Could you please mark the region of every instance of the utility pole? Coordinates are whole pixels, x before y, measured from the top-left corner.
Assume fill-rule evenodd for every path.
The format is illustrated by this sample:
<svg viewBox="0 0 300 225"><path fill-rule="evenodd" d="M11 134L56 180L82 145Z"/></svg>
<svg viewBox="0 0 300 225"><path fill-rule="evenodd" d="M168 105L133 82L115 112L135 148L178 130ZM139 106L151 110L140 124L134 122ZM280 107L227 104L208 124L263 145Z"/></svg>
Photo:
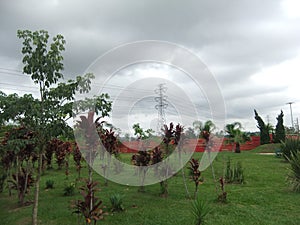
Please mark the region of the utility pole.
<svg viewBox="0 0 300 225"><path fill-rule="evenodd" d="M290 109L291 121L292 127L294 130L294 124L292 110L292 104L295 102L289 102L285 104L289 104L290 105Z"/></svg>
<svg viewBox="0 0 300 225"><path fill-rule="evenodd" d="M167 87L165 87L165 84L159 84L157 89L155 89L155 93L159 96L155 97L155 101L158 103L155 106L155 107L158 111L158 116L157 129L157 133L160 134L161 134L161 130L163 126L166 122L166 120L165 109L166 109L168 105L166 102L167 97L165 94L167 90Z"/></svg>

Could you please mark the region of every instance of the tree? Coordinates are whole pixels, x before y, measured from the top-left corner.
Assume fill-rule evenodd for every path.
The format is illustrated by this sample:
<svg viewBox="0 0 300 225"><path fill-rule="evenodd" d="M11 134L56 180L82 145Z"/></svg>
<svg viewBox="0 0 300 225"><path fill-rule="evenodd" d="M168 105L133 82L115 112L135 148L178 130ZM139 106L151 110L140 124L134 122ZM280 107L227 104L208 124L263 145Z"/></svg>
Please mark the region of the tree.
<svg viewBox="0 0 300 225"><path fill-rule="evenodd" d="M205 139L205 148L208 154L208 157L212 173L214 181L216 186L216 191L217 189L217 182L215 172L211 159L211 150L214 144L213 138L211 137L212 133L216 128L215 124L210 120L209 120L204 123L204 124L200 121L196 121L192 124L195 128L195 129L199 130L199 136Z"/></svg>
<svg viewBox="0 0 300 225"><path fill-rule="evenodd" d="M151 156L149 152L147 149L149 146L149 140L148 140L152 135L153 132L150 128L145 131L141 128L139 123L135 123L132 128L134 129L134 135L136 135L139 142L139 146L137 154L134 156L135 160L134 162L136 166L138 166L140 178L140 184L139 191L143 192L145 191L144 187L145 177L146 179L146 174L148 170L148 166L150 165L151 161Z"/></svg>
<svg viewBox="0 0 300 225"><path fill-rule="evenodd" d="M45 152L46 145L49 140L60 135L70 135L72 130L65 121L73 116L72 105L74 98L75 92L86 93L90 90L90 80L95 77L91 74L87 74L84 76L79 76L74 80L70 80L58 83L63 77L62 71L63 69L63 58L62 53L65 49L65 41L63 36L58 34L53 38L51 43L48 43L49 36L48 32L43 30L34 32L27 30L18 30L17 35L23 42L22 53L24 56L22 61L24 65L23 69L23 73L31 76L31 78L38 86L40 95L39 99L35 99L30 95L25 95L20 98L12 95L13 99L18 101L12 116L8 117L10 109L5 105L2 109L5 113L4 120L12 119L12 117L17 118L20 124L24 124L27 128L35 131L37 139L36 148L38 156L38 171L36 179L32 220L33 225L37 224L38 203L39 195L39 187L42 165L42 159ZM100 95L94 102L94 107L103 108L106 114L110 109L110 105L106 104L107 95ZM77 104L77 109L82 109L89 106L87 101L83 100Z"/></svg>
<svg viewBox="0 0 300 225"><path fill-rule="evenodd" d="M269 130L268 128L262 119L258 114L256 110L254 110L255 115L255 119L256 119L258 123L257 127L259 128L260 132L260 143L261 145L270 143L270 139Z"/></svg>
<svg viewBox="0 0 300 225"><path fill-rule="evenodd" d="M274 143L286 142L285 141L285 129L283 123L283 117L284 115L282 109L281 112L276 119L277 119L277 124L275 130L275 134Z"/></svg>
<svg viewBox="0 0 300 225"><path fill-rule="evenodd" d="M194 129L198 131L199 137L200 137L204 138L207 143L209 141L209 137L210 135L216 128L215 124L210 120L209 120L204 123L204 124L200 121L194 121L193 123Z"/></svg>
<svg viewBox="0 0 300 225"><path fill-rule="evenodd" d="M234 122L234 123L226 125L225 130L228 134L228 142L230 143L234 143L235 145L235 153L240 153L240 145L245 142L251 139L250 138L246 133L241 130L242 126L241 123L237 122Z"/></svg>

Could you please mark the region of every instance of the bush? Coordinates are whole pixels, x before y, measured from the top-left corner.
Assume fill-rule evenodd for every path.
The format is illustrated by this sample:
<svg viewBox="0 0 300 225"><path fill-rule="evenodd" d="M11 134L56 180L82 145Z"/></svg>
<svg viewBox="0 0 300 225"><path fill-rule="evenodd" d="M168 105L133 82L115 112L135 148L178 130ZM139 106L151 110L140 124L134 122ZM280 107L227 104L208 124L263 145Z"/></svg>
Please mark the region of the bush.
<svg viewBox="0 0 300 225"><path fill-rule="evenodd" d="M54 181L49 179L49 180L46 181L45 185L46 187L44 188L49 189L53 189L54 187Z"/></svg>
<svg viewBox="0 0 300 225"><path fill-rule="evenodd" d="M296 153L300 151L300 140L299 138L295 139L293 138L289 138L285 140L287 141L281 143L281 150L284 157L287 161L291 157L292 153Z"/></svg>
<svg viewBox="0 0 300 225"><path fill-rule="evenodd" d="M194 218L194 223L195 225L199 225L203 224L207 215L211 210L207 202L203 201L198 198L192 202L192 207L191 211Z"/></svg>
<svg viewBox="0 0 300 225"><path fill-rule="evenodd" d="M107 215L108 214L103 211L101 204L102 206L102 200L98 199L100 198L95 197L95 192L100 191L97 187L98 183L92 181L86 180L84 186L80 187L81 193L83 200L78 200L73 204L72 208L74 209L73 213L80 215L82 215L85 220L86 225L87 224L91 224L93 220L94 225L96 224L98 220L103 220L105 215Z"/></svg>
<svg viewBox="0 0 300 225"><path fill-rule="evenodd" d="M123 197L125 196L118 194L114 193L116 194L114 194L110 196L111 208L112 206L111 211L114 212L119 212L124 210L123 201Z"/></svg>
<svg viewBox="0 0 300 225"><path fill-rule="evenodd" d="M74 195L75 191L75 183L71 183L67 185L64 189L64 196L70 196Z"/></svg>
<svg viewBox="0 0 300 225"><path fill-rule="evenodd" d="M300 151L296 152L298 153L292 153L290 158L288 160L291 166L290 171L291 169L291 172L288 177L288 181L289 180L292 187L294 191L299 192L300 192Z"/></svg>
<svg viewBox="0 0 300 225"><path fill-rule="evenodd" d="M241 184L244 183L244 171L240 162L237 162L233 167L232 169L231 165L231 161L229 157L228 159L227 164L225 171L225 182L228 183L237 183Z"/></svg>

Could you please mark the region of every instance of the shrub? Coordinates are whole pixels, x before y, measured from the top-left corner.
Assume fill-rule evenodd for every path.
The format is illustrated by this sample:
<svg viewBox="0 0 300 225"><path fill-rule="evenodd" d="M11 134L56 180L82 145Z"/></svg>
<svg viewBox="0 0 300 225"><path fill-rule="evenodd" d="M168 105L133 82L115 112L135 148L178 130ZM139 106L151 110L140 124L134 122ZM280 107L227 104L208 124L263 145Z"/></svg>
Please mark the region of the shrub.
<svg viewBox="0 0 300 225"><path fill-rule="evenodd" d="M64 192L64 196L70 196L74 195L75 191L75 183L72 183L68 184L66 187L65 185Z"/></svg>
<svg viewBox="0 0 300 225"><path fill-rule="evenodd" d="M200 172L199 167L200 165L199 160L193 158L189 161L190 165L188 168L190 171L190 179L194 182L195 186L194 197L196 200L197 196L199 185L200 184L204 181L203 180L201 177L201 170Z"/></svg>
<svg viewBox="0 0 300 225"><path fill-rule="evenodd" d="M44 188L49 189L53 189L54 187L54 181L50 179L46 181L45 185L46 187Z"/></svg>
<svg viewBox="0 0 300 225"><path fill-rule="evenodd" d="M207 215L211 210L207 202L203 201L198 198L192 202L192 207L191 211L194 219L194 221L193 221L195 225L199 225L203 224Z"/></svg>
<svg viewBox="0 0 300 225"><path fill-rule="evenodd" d="M97 187L98 183L92 181L86 180L86 185L80 188L82 197L83 197L83 200L77 200L73 206L71 207L76 210L72 212L80 215L80 214L84 217L86 224L90 224L93 220L95 225L96 224L98 220L103 220L105 215L107 215L108 214L103 211L101 206L102 202L101 200L95 197L95 192L100 190Z"/></svg>
<svg viewBox="0 0 300 225"><path fill-rule="evenodd" d="M125 196L116 193L110 196L111 208L112 206L111 211L114 212L119 212L124 210L123 201L123 197Z"/></svg>
<svg viewBox="0 0 300 225"><path fill-rule="evenodd" d="M300 151L296 152L298 153L292 153L291 157L288 160L291 166L290 171L291 169L291 172L288 177L288 181L289 180L292 187L294 191L299 192L300 192Z"/></svg>
<svg viewBox="0 0 300 225"><path fill-rule="evenodd" d="M240 162L237 162L232 169L231 162L230 158L229 157L226 165L225 174L225 182L228 183L240 183L240 184L244 183L244 171Z"/></svg>
<svg viewBox="0 0 300 225"><path fill-rule="evenodd" d="M281 150L284 157L287 160L291 157L292 153L295 153L300 151L300 140L298 137L297 139L291 138L287 138L285 142L281 142Z"/></svg>

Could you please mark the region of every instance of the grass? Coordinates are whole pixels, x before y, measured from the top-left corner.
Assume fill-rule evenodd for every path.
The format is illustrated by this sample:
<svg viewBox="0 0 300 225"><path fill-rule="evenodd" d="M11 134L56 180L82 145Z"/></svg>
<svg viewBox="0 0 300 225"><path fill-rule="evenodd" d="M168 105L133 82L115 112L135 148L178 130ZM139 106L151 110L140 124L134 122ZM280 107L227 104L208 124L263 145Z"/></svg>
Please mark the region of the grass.
<svg viewBox="0 0 300 225"><path fill-rule="evenodd" d="M204 182L199 188L199 195L200 199L207 201L212 210L206 217L206 224L276 224L299 224L300 218L300 194L292 192L286 182L289 164L280 159L270 155L259 155L258 152L274 152L277 146L265 145L253 150L237 154L230 152L220 152L213 163L218 177L222 176L226 161L229 155L233 163L240 161L243 165L245 177L245 183L241 185L237 184L229 184L225 187L228 194L228 200L227 204L218 203L210 168L203 172ZM104 186L104 179L95 173L93 178L100 183L100 192L96 194L102 200L109 213L103 221L99 221L97 224L113 225L117 224L124 225L155 225L159 224L166 225L170 224L174 225L193 224L192 207L192 200L185 199L185 191L181 175L179 174L169 179L169 198L163 198L159 197L160 188L159 184L144 187L146 192L138 192L138 188L121 185L111 182ZM77 188L74 196L64 196L64 189L67 184L74 182L77 176L75 169L72 164L67 181L63 170L52 169L46 171L41 180L41 192L39 204L39 224L46 225L60 225L77 224L78 217L71 213L70 205L72 201L81 198ZM0 196L0 220L2 225L31 224L31 216L32 206L18 207L16 194L10 197L5 190ZM110 196L116 193L124 196L123 200L124 212L114 213L110 212ZM45 189L45 182L50 179L55 183L55 189ZM194 184L190 180L187 185L191 193L194 189ZM87 176L87 168L82 168L82 177ZM33 199L33 189L31 193L27 199ZM196 153L196 158L200 157L202 153ZM127 160L130 156L121 156ZM77 187L81 184L77 183Z"/></svg>

